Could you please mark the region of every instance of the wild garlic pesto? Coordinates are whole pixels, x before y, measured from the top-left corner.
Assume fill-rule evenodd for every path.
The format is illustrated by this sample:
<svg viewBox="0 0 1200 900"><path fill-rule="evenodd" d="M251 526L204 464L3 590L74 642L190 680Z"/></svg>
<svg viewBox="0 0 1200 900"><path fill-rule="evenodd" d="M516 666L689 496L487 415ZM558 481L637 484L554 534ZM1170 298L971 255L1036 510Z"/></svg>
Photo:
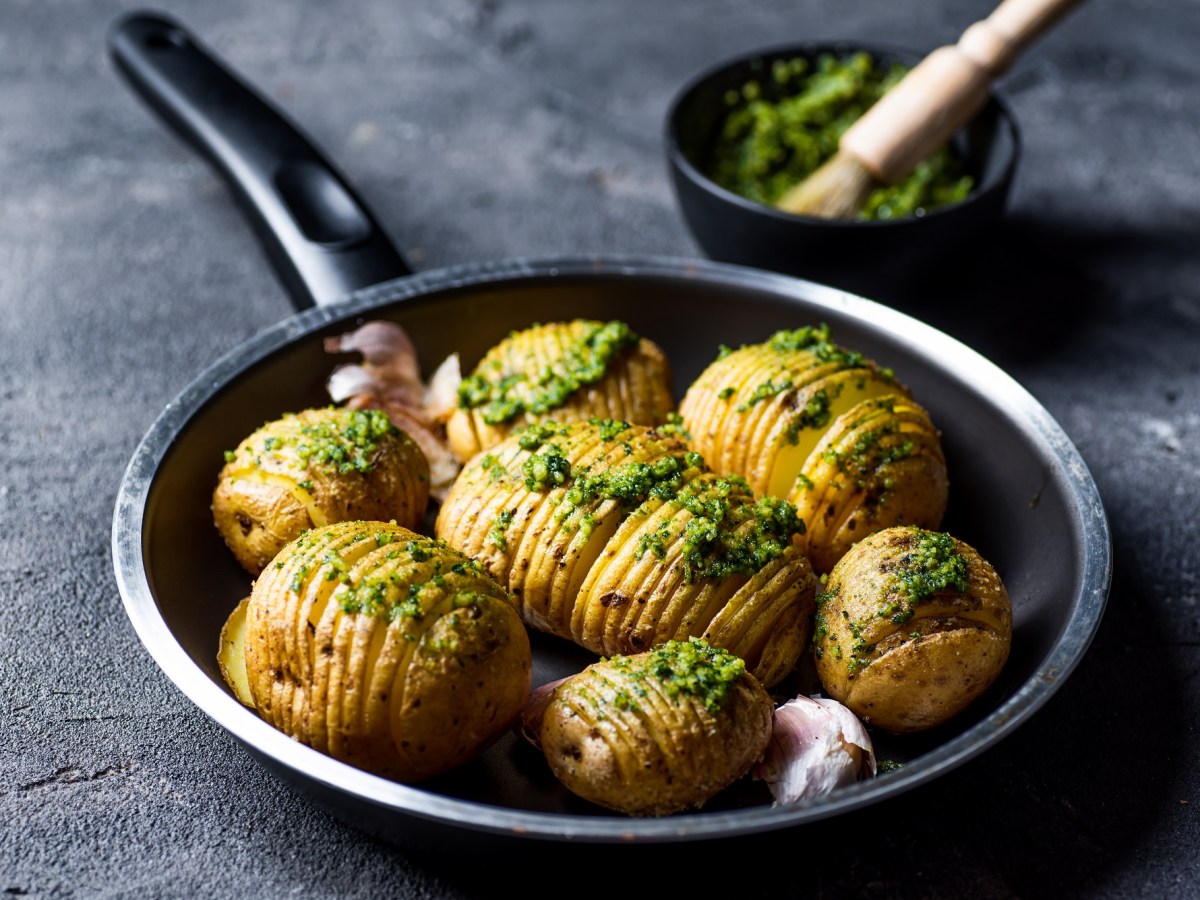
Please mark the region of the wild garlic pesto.
<svg viewBox="0 0 1200 900"><path fill-rule="evenodd" d="M615 656L605 660L610 666L635 681L654 680L660 684L668 697L690 696L699 699L710 712L717 712L722 708L733 685L745 674L745 661L726 650L712 646L702 639L694 637L686 641L671 640L641 657ZM618 696L614 700L621 709L634 702L626 694L625 698Z"/></svg>
<svg viewBox="0 0 1200 900"><path fill-rule="evenodd" d="M956 541L950 534L913 528L911 540L897 559L886 563L883 570L889 574L885 588L888 601L878 612L898 624L910 621L917 605L946 590L965 591L968 587L968 568L966 558L957 551Z"/></svg>
<svg viewBox="0 0 1200 900"><path fill-rule="evenodd" d="M682 561L685 579L689 583L708 578L720 578L732 575L752 575L781 555L790 544L793 536L803 532L805 527L792 504L772 497L754 499L745 480L736 476L710 479L694 479L677 490L670 499L692 514L681 535L667 522L657 530L641 537L637 549L638 559L648 551L663 559L669 547L682 536Z"/></svg>
<svg viewBox="0 0 1200 900"><path fill-rule="evenodd" d="M524 372L508 371L504 360L497 358L463 380L458 390L458 400L460 408L481 410L483 421L491 426L509 422L523 414L544 415L565 404L570 396L582 387L601 380L613 362L627 349L636 345L640 339L624 322L615 321L590 323L586 330L563 350L561 355L532 376Z"/></svg>
<svg viewBox="0 0 1200 900"><path fill-rule="evenodd" d="M885 619L896 625L902 625L912 620L919 606L941 592L950 590L961 592L968 590L969 578L967 559L958 551L956 541L950 534L912 527L907 529L903 541L894 543L899 554L883 562L878 569L883 579L878 583L879 604L873 613L874 619ZM869 623L867 619L855 619L843 608L840 613L852 638L848 653L836 641L830 649L836 660L848 655L847 670L852 673L870 664L876 647L864 639L862 633ZM830 632L830 624L826 618L827 607L840 593L840 584L818 593L814 638L814 646L819 658L825 652L822 643ZM904 642L920 639L924 634L920 630L909 632Z"/></svg>
<svg viewBox="0 0 1200 900"><path fill-rule="evenodd" d="M341 474L353 473L366 474L372 472L374 459L380 440L401 434L384 412L376 410L351 410L329 406L333 416L324 420L306 421L294 413L285 415L276 423L267 423L273 428L258 444L254 443L258 433L234 451L223 453L226 464L247 457L257 465L261 464L261 455L288 448L304 466L314 465L329 468ZM299 485L306 490L311 490L311 480Z"/></svg>
<svg viewBox="0 0 1200 900"><path fill-rule="evenodd" d="M840 56L825 53L812 62L802 58L776 61L769 70L725 94L727 112L705 171L709 178L725 188L751 200L770 205L836 153L842 133L907 73L907 68L897 63L884 65L862 52ZM959 159L944 146L898 185L873 191L859 215L862 220L883 220L920 215L944 205L964 199L975 185Z"/></svg>
<svg viewBox="0 0 1200 900"><path fill-rule="evenodd" d="M640 460L607 464L571 465L569 443L587 429L594 429L601 442L625 447L628 454L634 449L625 439L631 427L628 423L594 419L585 423L562 425L546 421L529 426L517 435L518 445L528 453L511 474L496 457L479 461L491 482L517 478L529 492L540 493L555 491L556 519L563 523L578 510L587 511L579 522L563 527L570 533L581 529L586 537L594 526L596 504L608 500L619 502L622 516L649 514L648 500L675 504L692 514L684 526L677 527L669 520L637 540L636 559L650 553L663 560L671 547L682 546L681 563L687 583L737 574L750 576L781 555L804 526L791 502L771 497L756 499L743 477L719 477L710 473L701 454L683 449ZM506 550L504 535L513 518L508 510L494 518L486 542Z"/></svg>

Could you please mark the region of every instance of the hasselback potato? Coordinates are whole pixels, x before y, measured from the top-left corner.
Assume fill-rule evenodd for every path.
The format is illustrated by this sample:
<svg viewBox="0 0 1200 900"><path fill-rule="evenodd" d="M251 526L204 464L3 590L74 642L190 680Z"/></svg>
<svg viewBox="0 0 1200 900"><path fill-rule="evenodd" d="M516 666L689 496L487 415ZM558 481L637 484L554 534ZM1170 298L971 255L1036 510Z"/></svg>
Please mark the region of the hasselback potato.
<svg viewBox="0 0 1200 900"><path fill-rule="evenodd" d="M871 533L904 521L935 527L944 517L948 495L946 466L938 432L923 409L906 396L893 394L862 401L834 420L804 464L790 496L807 528L795 539L816 570L827 573L852 544Z"/></svg>
<svg viewBox="0 0 1200 900"><path fill-rule="evenodd" d="M880 531L855 544L834 567L819 598L813 647L817 670L826 691L870 724L891 732L911 732L938 725L962 711L992 684L1008 657L1012 633L1012 609L1006 589L993 567L971 546L949 534L900 525Z"/></svg>
<svg viewBox="0 0 1200 900"><path fill-rule="evenodd" d="M251 703L264 720L305 744L355 766L404 782L420 781L468 761L513 724L527 699L531 675L531 652L527 633L507 593L475 562L437 541L388 522L347 522L311 530L287 546L258 578L244 611L244 666ZM222 642L222 654L237 646L236 609ZM234 670L225 657L222 670Z"/></svg>
<svg viewBox="0 0 1200 900"><path fill-rule="evenodd" d="M790 540L802 526L790 503L770 498L755 499L742 478L716 476L672 429L594 421L530 425L467 464L438 513L436 535L481 562L518 599L524 620L534 627L574 641L601 655L638 653L671 640L699 636L744 658L752 673L770 687L791 671L808 641L815 582L810 565Z"/></svg>
<svg viewBox="0 0 1200 900"><path fill-rule="evenodd" d="M674 409L669 363L657 344L634 333L624 322L577 320L536 325L510 334L487 353L458 389L458 405L446 427L451 450L463 461L499 443L517 427L547 418L568 421L604 418L648 425L661 424Z"/></svg>
<svg viewBox="0 0 1200 900"><path fill-rule="evenodd" d="M394 426L383 412L332 407L306 410L266 423L228 453L211 502L215 525L240 563L256 576L287 543L309 528L350 520L394 520L406 527L416 528L424 517L429 497L429 468L427 459L413 440Z"/></svg>
<svg viewBox="0 0 1200 900"><path fill-rule="evenodd" d="M689 387L678 410L695 448L719 473L744 475L755 492L789 498L798 508L809 529L799 542L818 571L827 571L852 542L879 528L904 523L934 528L942 522L949 485L938 430L890 370L833 343L827 326L807 327L775 333L769 340L722 353Z"/></svg>
<svg viewBox="0 0 1200 900"><path fill-rule="evenodd" d="M589 801L635 816L662 816L701 806L711 797L747 773L763 754L771 737L773 702L763 686L745 669L744 660L695 638L685 642L673 641L651 651L601 660L556 686L547 704L525 728L540 746L554 774L569 790Z"/></svg>

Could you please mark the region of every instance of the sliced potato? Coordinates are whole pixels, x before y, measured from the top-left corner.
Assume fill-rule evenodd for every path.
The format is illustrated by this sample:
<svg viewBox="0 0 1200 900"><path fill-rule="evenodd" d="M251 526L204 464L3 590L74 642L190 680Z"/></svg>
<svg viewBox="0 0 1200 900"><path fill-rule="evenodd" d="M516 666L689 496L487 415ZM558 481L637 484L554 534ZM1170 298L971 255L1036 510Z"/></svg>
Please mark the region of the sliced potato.
<svg viewBox="0 0 1200 900"><path fill-rule="evenodd" d="M938 528L946 507L948 478L938 430L890 370L833 343L827 326L778 332L767 341L724 353L690 386L679 408L682 421L697 448L720 474L744 474L755 493L789 497L807 526L796 542L819 572L827 572L852 543L880 528L906 523Z"/></svg>
<svg viewBox="0 0 1200 900"><path fill-rule="evenodd" d="M222 677L240 702L253 709L254 703L249 686L245 658L246 611L249 602L248 597L241 600L231 613L221 630L217 658Z"/></svg>
<svg viewBox="0 0 1200 900"><path fill-rule="evenodd" d="M670 643L646 653L604 659L558 685L530 722L536 729L534 736L556 777L571 791L589 801L634 816L661 816L699 807L745 774L762 755L770 739L773 704L769 695L735 655L697 640Z"/></svg>
<svg viewBox="0 0 1200 900"><path fill-rule="evenodd" d="M528 637L509 595L476 563L443 543L388 522L345 522L311 530L285 548L257 579L246 609L245 665L252 703L264 719L300 741L353 765L404 782L421 781L473 758L514 723L529 693L531 654Z"/></svg>
<svg viewBox="0 0 1200 900"><path fill-rule="evenodd" d="M851 547L833 569L818 600L814 651L818 673L827 693L870 724L890 732L913 732L943 723L963 711L993 683L1007 659L1012 635L1012 610L1007 591L994 569L973 547L950 535L909 526L896 526L872 534Z"/></svg>
<svg viewBox="0 0 1200 900"><path fill-rule="evenodd" d="M807 328L778 332L767 341L728 352L709 365L691 385L680 404L679 413L697 451L720 473L745 476L754 493L785 497L829 424L861 401L886 394L908 394L891 373L861 355L831 343L828 328Z"/></svg>
<svg viewBox="0 0 1200 900"><path fill-rule="evenodd" d="M701 636L744 657L753 673L770 687L791 670L807 643L815 584L810 565L790 541L800 524L790 503L755 499L743 480L717 477L680 438L648 427L596 420L563 424L543 423L522 430L468 463L438 515L436 534L478 560L519 599L523 619L531 626L574 641L598 654L637 653L670 640Z"/></svg>
<svg viewBox="0 0 1200 900"><path fill-rule="evenodd" d="M910 524L925 528L939 527L948 501L948 477L939 434L925 411L911 400L897 394L863 401L835 420L808 458L789 498L808 527L796 540L818 572L828 572L853 543L867 535L892 525Z"/></svg>
<svg viewBox="0 0 1200 900"><path fill-rule="evenodd" d="M669 500L651 499L622 523L580 589L574 605L572 630L575 641L601 655L637 653L668 642L698 636L745 659L750 672L771 688L793 669L808 642L816 581L807 559L791 542L791 528L772 532L766 519L788 505L756 501L743 481L705 473L697 475Z"/></svg>
<svg viewBox="0 0 1200 900"><path fill-rule="evenodd" d="M602 418L647 425L662 424L674 408L669 363L658 345L633 333L624 323L579 320L538 325L514 332L490 350L463 383L459 392L459 407L448 421L447 432L451 448L463 462L499 443L516 428L548 418L563 422Z"/></svg>
<svg viewBox="0 0 1200 900"><path fill-rule="evenodd" d="M687 468L688 449L680 438L649 428L598 420L562 424L544 423L527 427L484 454L477 455L464 468L438 513L435 535L476 559L519 600L523 620L540 630L571 639L571 615L576 593L608 538L641 499L633 496L630 504L586 489L586 473L629 471L632 486L634 468L664 465L681 477Z"/></svg>
<svg viewBox="0 0 1200 900"><path fill-rule="evenodd" d="M212 507L215 525L241 564L256 576L286 544L307 529L343 521L366 520L393 520L405 527L416 528L424 517L429 497L429 463L416 443L392 424L383 412L332 407L302 411L265 424L229 453L214 492Z"/></svg>

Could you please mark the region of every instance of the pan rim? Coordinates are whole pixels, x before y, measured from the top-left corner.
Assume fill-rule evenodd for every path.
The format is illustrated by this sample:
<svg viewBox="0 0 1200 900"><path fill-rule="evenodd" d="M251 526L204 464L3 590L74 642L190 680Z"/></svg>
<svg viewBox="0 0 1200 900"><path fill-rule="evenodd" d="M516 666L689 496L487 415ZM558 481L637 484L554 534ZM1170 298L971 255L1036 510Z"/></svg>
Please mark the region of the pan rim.
<svg viewBox="0 0 1200 900"><path fill-rule="evenodd" d="M936 779L1000 742L1041 708L1076 667L1096 634L1106 604L1112 575L1111 537L1103 504L1089 470L1070 438L1039 401L1002 369L960 341L899 310L827 285L743 266L684 258L616 255L588 256L577 255L474 263L427 271L358 290L337 303L292 314L232 349L198 375L160 413L137 445L120 483L113 518L111 544L116 579L126 613L143 645L165 675L200 709L253 752L264 755L292 775L389 812L468 829L516 837L601 843L666 842L728 837L802 825L872 805ZM850 786L809 805L685 813L656 820L539 812L459 799L375 776L302 745L270 726L220 687L193 660L166 624L149 584L143 551L146 505L155 477L176 436L196 413L243 370L272 353L336 321L379 307L448 291L519 279L595 275L698 279L706 284L759 290L786 300L830 309L912 347L922 357L933 358L991 401L1056 464L1052 476L1064 485L1082 537L1081 579L1065 625L1034 673L989 715L919 758L921 765Z"/></svg>

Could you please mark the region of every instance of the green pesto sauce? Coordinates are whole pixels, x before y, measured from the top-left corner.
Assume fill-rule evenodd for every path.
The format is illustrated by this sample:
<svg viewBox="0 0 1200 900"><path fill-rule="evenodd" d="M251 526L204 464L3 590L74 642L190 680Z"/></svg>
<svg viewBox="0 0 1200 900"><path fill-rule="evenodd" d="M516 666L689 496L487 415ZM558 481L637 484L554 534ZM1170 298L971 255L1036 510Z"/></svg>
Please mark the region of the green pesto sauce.
<svg viewBox="0 0 1200 900"><path fill-rule="evenodd" d="M725 100L728 111L705 171L714 182L750 200L771 205L837 152L839 139L851 125L908 71L900 64L883 65L862 52L841 56L823 54L813 63L799 58L775 62L770 71L727 93ZM943 147L898 185L872 191L858 217L865 220L883 220L922 215L935 208L965 199L975 184L948 147Z"/></svg>
<svg viewBox="0 0 1200 900"><path fill-rule="evenodd" d="M578 338L565 348L560 358L536 373L493 373L496 377L490 379L487 373L478 371L463 380L457 393L460 407L468 409L480 409L485 422L493 425L509 422L523 413L541 415L562 406L574 392L603 378L612 362L628 348L637 344L640 339L625 323L616 320L605 323L593 323Z"/></svg>
<svg viewBox="0 0 1200 900"><path fill-rule="evenodd" d="M373 459L381 439L400 434L384 412L376 410L350 410L342 422L322 422L303 424L295 444L297 455L305 465L314 464L331 467L341 473L357 472L365 475L373 469Z"/></svg>
<svg viewBox="0 0 1200 900"><path fill-rule="evenodd" d="M676 699L683 695L698 698L710 712L717 712L722 708L733 686L745 673L745 662L727 650L712 646L700 638L693 637L686 641L670 641L640 657L614 656L606 661L617 670L636 680L653 679L662 685L668 697ZM619 708L629 708L622 705L622 699L619 695L614 701ZM632 698L628 698L627 704L633 704Z"/></svg>
<svg viewBox="0 0 1200 900"><path fill-rule="evenodd" d="M512 521L514 514L513 510L504 510L495 517L487 537L487 542L504 552L508 550L506 532Z"/></svg>
<svg viewBox="0 0 1200 900"><path fill-rule="evenodd" d="M562 485L571 478L572 467L559 445L550 443L541 447L540 451L528 457L522 465L522 472L527 489L534 492L543 493L555 487Z"/></svg>
<svg viewBox="0 0 1200 900"><path fill-rule="evenodd" d="M446 576L477 578L485 575L483 568L476 560L463 558L441 539L422 537L399 544L401 535L386 531L371 531L365 528L353 536L352 542L372 540L377 549L395 545L384 557L392 561L405 554L411 564L418 565L434 560L431 566L416 570L406 567L367 575L356 584L351 579L349 567L337 549L324 546L313 530L304 531L290 546L288 558L276 560L275 567L281 570L288 562L294 567L289 589L296 594L302 590L315 569L324 581L340 582L332 597L341 610L350 614L385 615L390 623L403 618L419 619L425 614L421 596L428 591L438 592L428 599L437 603L443 592L454 588ZM488 595L469 590L458 590L451 601L455 608L474 605ZM440 555L453 552L450 560ZM415 636L405 635L406 639L415 640Z"/></svg>
<svg viewBox="0 0 1200 900"><path fill-rule="evenodd" d="M266 435L258 451L269 453L289 446L293 447L301 463L306 466L316 465L332 469L342 474L354 472L366 474L372 471L380 440L401 434L384 412L376 410L350 410L330 406L329 410L336 410L340 416L331 420L304 423L298 429L283 433ZM223 452L225 463L234 463L238 457L238 451L227 451ZM299 484L302 489L311 491L314 485L309 479ZM262 460L256 453L252 461L259 466ZM297 414L286 414L283 419L294 419Z"/></svg>
<svg viewBox="0 0 1200 900"><path fill-rule="evenodd" d="M785 440L792 445L798 444L800 433L808 429L825 428L831 420L831 399L827 390L821 389L816 391L800 410L789 420L785 433Z"/></svg>
<svg viewBox="0 0 1200 900"><path fill-rule="evenodd" d="M573 473L573 480L566 494L565 503L575 507L588 505L598 500L614 499L627 507L634 507L651 498L666 500L673 499L683 485L686 472L702 468L705 462L698 453L688 452L680 456L666 456L649 463L637 461L596 472L587 466Z"/></svg>
<svg viewBox="0 0 1200 900"><path fill-rule="evenodd" d="M563 489L556 516L564 522L573 511L607 500L615 500L629 513L651 499L677 503L692 514L681 535L674 531L668 519L658 530L640 536L635 555L640 559L649 551L664 559L669 545L682 537L682 562L687 582L738 574L752 575L784 552L794 536L806 529L793 504L773 497L754 499L746 480L738 476L696 480L697 474L707 471L703 456L693 451L664 456L650 462L634 461L599 470L592 466L572 467L562 450L551 438L570 434L571 428L544 422L524 429L517 441L532 452L521 465L526 489L541 493L557 488ZM601 438L615 443L629 427L626 423L594 420L590 423L601 428ZM597 522L590 510L576 527L587 537ZM496 521L488 539L498 547L508 523Z"/></svg>
<svg viewBox="0 0 1200 900"><path fill-rule="evenodd" d="M826 323L816 326L804 326L796 329L776 331L768 341L768 346L772 351L783 354L802 352L808 352L824 363L835 363L844 368L857 368L866 364L866 357L860 352L846 350L832 341L830 329Z"/></svg>
<svg viewBox="0 0 1200 900"><path fill-rule="evenodd" d="M969 572L966 558L957 552L955 539L949 533L929 531L915 527L911 530L915 538L911 546L896 560L885 565L888 576L885 588L889 600L880 610L880 615L889 617L894 624L902 624L912 619L917 605L946 590L967 591L969 584Z"/></svg>
<svg viewBox="0 0 1200 900"><path fill-rule="evenodd" d="M757 403L771 398L789 389L794 385L790 378L775 382L769 380L757 386L748 399L736 407L737 412L746 412Z"/></svg>
<svg viewBox="0 0 1200 900"><path fill-rule="evenodd" d="M693 514L683 529L682 563L686 582L737 575L752 575L782 554L791 543L793 536L804 532L805 527L794 506L786 501L771 497L754 499L745 480L735 475L708 481L690 481L669 498ZM647 552L653 552L659 559L666 557L667 547L681 536L672 529L671 521L666 521L656 530L640 537L635 554L639 559Z"/></svg>
<svg viewBox="0 0 1200 900"><path fill-rule="evenodd" d="M902 625L912 619L918 605L945 590L967 591L969 584L967 561L956 549L956 542L951 535L912 527L913 540L900 556L883 564L881 568L886 577L882 585L884 600L875 613L878 618L888 618L893 624ZM851 638L847 671L853 674L871 665L875 647L863 638L863 623L851 619L848 611L843 609L841 615ZM814 647L817 658L822 658L826 648L822 643L831 630L825 614L826 605L840 592L837 584L817 595L817 612L815 620ZM841 645L835 641L829 648L835 659L841 660L844 654ZM923 633L916 630L908 634L905 641L922 639Z"/></svg>

